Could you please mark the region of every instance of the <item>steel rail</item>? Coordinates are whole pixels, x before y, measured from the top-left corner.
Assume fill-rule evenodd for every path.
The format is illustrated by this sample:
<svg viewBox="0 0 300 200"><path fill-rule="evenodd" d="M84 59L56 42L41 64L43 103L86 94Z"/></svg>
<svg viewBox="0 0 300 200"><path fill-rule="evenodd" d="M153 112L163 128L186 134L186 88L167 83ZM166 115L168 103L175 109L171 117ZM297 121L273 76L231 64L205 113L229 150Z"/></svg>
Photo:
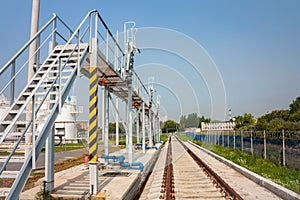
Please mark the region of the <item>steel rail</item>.
<svg viewBox="0 0 300 200"><path fill-rule="evenodd" d="M216 187L221 189L220 190L225 194L226 199L241 200L243 200L243 198L230 186L215 172L202 160L193 152L180 140L176 137L176 138L179 142L194 160L203 171L212 179L214 184L216 184Z"/></svg>
<svg viewBox="0 0 300 200"><path fill-rule="evenodd" d="M160 197L160 199L172 200L175 199L174 182L174 174L172 160L172 152L171 135L169 138L167 153L166 158L164 171L162 184L162 188L161 193L163 193Z"/></svg>

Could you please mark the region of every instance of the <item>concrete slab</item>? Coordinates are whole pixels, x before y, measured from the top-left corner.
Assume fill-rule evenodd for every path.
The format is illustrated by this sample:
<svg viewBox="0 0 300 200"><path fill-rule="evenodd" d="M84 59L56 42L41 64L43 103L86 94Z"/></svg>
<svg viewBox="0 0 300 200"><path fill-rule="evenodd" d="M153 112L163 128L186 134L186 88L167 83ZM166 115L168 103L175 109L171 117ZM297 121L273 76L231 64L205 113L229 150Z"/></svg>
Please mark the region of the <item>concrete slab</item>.
<svg viewBox="0 0 300 200"><path fill-rule="evenodd" d="M138 170L134 170L121 168L118 164L110 162L106 169L100 170L98 179L99 181L99 186L98 190L100 191L102 197L105 196L105 199L130 199L132 191L138 190L139 184L145 175ZM66 198L87 199L89 196L89 172L88 167L82 164L78 166L59 172L55 174L55 181L54 185L55 189L51 195L56 198ZM142 162L145 168L143 170L147 172L153 163L153 156L159 151L150 149L144 154L140 151L135 151L133 158L134 162ZM37 186L33 188L22 193L20 197L21 200L25 200L34 199L35 194L41 191L41 186L44 180L42 179L38 181ZM130 176L123 176L107 177L103 175L108 172L128 172ZM111 155L124 155L124 150L120 150L120 151L112 153Z"/></svg>

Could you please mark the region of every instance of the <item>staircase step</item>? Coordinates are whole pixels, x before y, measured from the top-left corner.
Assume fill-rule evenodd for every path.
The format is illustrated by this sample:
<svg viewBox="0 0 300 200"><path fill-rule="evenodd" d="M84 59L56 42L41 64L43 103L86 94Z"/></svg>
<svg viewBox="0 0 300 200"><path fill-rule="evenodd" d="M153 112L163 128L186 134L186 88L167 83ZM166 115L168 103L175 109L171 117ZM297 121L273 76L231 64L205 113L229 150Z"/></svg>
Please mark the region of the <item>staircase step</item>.
<svg viewBox="0 0 300 200"><path fill-rule="evenodd" d="M58 64L54 64L53 67L52 64L46 64L41 67L46 68L47 71L48 68L52 66L52 69L53 68L57 68L58 66ZM73 63L68 63L64 66L72 67L76 64ZM41 71L45 71L46 70L41 70Z"/></svg>
<svg viewBox="0 0 300 200"><path fill-rule="evenodd" d="M0 174L0 178L16 178L18 176L19 172L20 171L3 171L1 175Z"/></svg>
<svg viewBox="0 0 300 200"><path fill-rule="evenodd" d="M52 76L47 78L49 80L54 80L58 77ZM61 76L61 79L69 79L70 76Z"/></svg>
<svg viewBox="0 0 300 200"><path fill-rule="evenodd" d="M52 84L53 83L49 84L42 84L41 83L40 88L49 88ZM32 84L27 87L31 88L35 88L38 86L36 84L32 85ZM59 84L54 84L54 87L59 87ZM63 82L62 85L63 86L64 86Z"/></svg>
<svg viewBox="0 0 300 200"><path fill-rule="evenodd" d="M76 57L64 58L66 57L61 58L61 62L66 62L68 59L68 63L73 62L71 63L76 63L78 59L77 60L77 55ZM58 63L57 57L53 57L55 58L51 58L47 59L47 63L48 62L52 63L57 60Z"/></svg>
<svg viewBox="0 0 300 200"><path fill-rule="evenodd" d="M69 57L70 56L70 52L65 52L61 54L61 57L66 58L64 57ZM52 54L52 58L59 56L60 52L61 51L57 52L56 52ZM78 51L74 51L71 57L76 57L77 59ZM82 52L82 48L79 54L81 57Z"/></svg>
<svg viewBox="0 0 300 200"><path fill-rule="evenodd" d="M19 120L14 123L17 125L26 125L27 123L27 121L23 120L21 121ZM12 122L12 120L4 120L6 121L2 121L1 124L4 125L10 125Z"/></svg>
<svg viewBox="0 0 300 200"><path fill-rule="evenodd" d="M33 95L40 96L46 95L46 92L37 92ZM29 96L33 93L31 92L26 92L24 93L23 94L23 95L28 96ZM54 91L52 91L51 90L50 95L54 95L58 93Z"/></svg>
<svg viewBox="0 0 300 200"><path fill-rule="evenodd" d="M69 73L73 71L74 69L73 68L71 69L67 68L69 69L65 69L61 72L64 73ZM52 70L48 73L54 73L58 74L59 72L59 70L55 68L56 69L50 69ZM71 65L74 67L75 67L75 65Z"/></svg>
<svg viewBox="0 0 300 200"><path fill-rule="evenodd" d="M10 188L0 188L0 197L6 197L8 194L10 190Z"/></svg>
<svg viewBox="0 0 300 200"><path fill-rule="evenodd" d="M78 45L76 44L69 44L66 48L65 50L72 50ZM58 45L55 47L55 51L61 51L64 47L66 45ZM82 43L79 45L81 50L82 49L83 49L87 47L88 45L88 43Z"/></svg>

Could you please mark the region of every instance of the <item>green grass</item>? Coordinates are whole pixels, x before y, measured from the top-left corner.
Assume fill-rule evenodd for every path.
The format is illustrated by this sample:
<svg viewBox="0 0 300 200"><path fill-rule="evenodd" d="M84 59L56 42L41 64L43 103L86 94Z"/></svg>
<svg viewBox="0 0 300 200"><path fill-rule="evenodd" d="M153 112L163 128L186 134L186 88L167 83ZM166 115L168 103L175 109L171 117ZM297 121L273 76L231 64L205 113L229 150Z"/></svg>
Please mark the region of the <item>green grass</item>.
<svg viewBox="0 0 300 200"><path fill-rule="evenodd" d="M197 144L209 149L213 152L225 158L258 174L275 182L280 185L289 189L299 194L300 194L300 171L296 169L292 168L284 167L277 163L243 153L240 151L227 148L220 146L214 146L203 144L200 142L194 142Z"/></svg>
<svg viewBox="0 0 300 200"><path fill-rule="evenodd" d="M165 142L168 140L169 135L167 134L161 134L160 139L160 141Z"/></svg>
<svg viewBox="0 0 300 200"><path fill-rule="evenodd" d="M65 144L62 144L58 146L55 146L54 149L55 152L59 152L68 151L80 149L85 148L87 144L85 143L69 143Z"/></svg>
<svg viewBox="0 0 300 200"><path fill-rule="evenodd" d="M192 138L184 135L178 135L178 138L184 141L192 140L190 139Z"/></svg>

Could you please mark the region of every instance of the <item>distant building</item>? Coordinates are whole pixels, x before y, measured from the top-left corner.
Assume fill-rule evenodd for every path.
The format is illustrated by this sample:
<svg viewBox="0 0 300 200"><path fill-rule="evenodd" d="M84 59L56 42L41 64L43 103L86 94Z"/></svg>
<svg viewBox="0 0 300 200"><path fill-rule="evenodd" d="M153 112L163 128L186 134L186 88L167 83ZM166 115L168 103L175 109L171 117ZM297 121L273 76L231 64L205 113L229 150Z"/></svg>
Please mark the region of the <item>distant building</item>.
<svg viewBox="0 0 300 200"><path fill-rule="evenodd" d="M201 131L233 131L235 126L235 122L208 122L210 123L206 122L201 122Z"/></svg>

